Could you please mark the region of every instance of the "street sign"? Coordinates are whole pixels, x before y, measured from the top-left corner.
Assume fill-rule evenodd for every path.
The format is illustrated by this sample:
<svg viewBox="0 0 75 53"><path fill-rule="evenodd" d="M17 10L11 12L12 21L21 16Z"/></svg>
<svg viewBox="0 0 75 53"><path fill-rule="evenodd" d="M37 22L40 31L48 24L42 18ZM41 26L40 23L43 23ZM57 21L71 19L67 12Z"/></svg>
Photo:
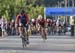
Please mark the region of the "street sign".
<svg viewBox="0 0 75 53"><path fill-rule="evenodd" d="M53 16L51 15L56 16L68 16L75 15L75 8L55 8L47 7L46 6L45 11L46 16Z"/></svg>

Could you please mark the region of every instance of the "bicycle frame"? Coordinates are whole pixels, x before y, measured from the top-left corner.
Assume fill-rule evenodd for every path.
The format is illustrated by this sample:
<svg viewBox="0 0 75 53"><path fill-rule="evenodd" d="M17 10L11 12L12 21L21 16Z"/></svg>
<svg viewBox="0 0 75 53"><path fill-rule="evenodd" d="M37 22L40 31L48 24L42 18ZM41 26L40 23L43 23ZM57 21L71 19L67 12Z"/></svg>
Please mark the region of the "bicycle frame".
<svg viewBox="0 0 75 53"><path fill-rule="evenodd" d="M21 27L22 35L21 34L22 41L22 45L24 49L24 46L27 46L27 32L26 27L22 26L24 27Z"/></svg>

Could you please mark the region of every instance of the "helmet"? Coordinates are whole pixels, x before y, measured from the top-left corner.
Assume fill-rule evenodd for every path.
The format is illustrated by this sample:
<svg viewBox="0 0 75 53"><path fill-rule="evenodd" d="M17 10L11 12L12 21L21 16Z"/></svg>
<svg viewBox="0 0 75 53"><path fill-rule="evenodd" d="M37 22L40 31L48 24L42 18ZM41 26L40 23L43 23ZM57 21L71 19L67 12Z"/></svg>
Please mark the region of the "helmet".
<svg viewBox="0 0 75 53"><path fill-rule="evenodd" d="M20 12L20 14L24 14L26 12L22 9Z"/></svg>
<svg viewBox="0 0 75 53"><path fill-rule="evenodd" d="M40 16L39 14L38 19L42 19L43 18L41 14Z"/></svg>
<svg viewBox="0 0 75 53"><path fill-rule="evenodd" d="M48 18L47 21L50 21Z"/></svg>
<svg viewBox="0 0 75 53"><path fill-rule="evenodd" d="M36 21L34 20L36 19L32 19L32 22Z"/></svg>
<svg viewBox="0 0 75 53"><path fill-rule="evenodd" d="M14 22L13 18L12 21L13 22Z"/></svg>

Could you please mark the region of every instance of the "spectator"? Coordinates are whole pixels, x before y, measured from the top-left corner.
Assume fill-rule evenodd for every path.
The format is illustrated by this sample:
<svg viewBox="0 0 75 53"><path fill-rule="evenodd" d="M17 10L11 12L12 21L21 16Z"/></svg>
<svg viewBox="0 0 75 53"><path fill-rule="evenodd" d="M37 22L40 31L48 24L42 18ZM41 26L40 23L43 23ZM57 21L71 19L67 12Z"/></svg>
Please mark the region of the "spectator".
<svg viewBox="0 0 75 53"><path fill-rule="evenodd" d="M14 35L15 35L15 22L12 18L11 25L11 34Z"/></svg>
<svg viewBox="0 0 75 53"><path fill-rule="evenodd" d="M2 31L1 27L2 21L1 16L0 19L0 36L2 36Z"/></svg>
<svg viewBox="0 0 75 53"><path fill-rule="evenodd" d="M6 32L6 22L4 21L6 21L4 17L2 17L2 22L1 26L2 30L2 37L4 37Z"/></svg>

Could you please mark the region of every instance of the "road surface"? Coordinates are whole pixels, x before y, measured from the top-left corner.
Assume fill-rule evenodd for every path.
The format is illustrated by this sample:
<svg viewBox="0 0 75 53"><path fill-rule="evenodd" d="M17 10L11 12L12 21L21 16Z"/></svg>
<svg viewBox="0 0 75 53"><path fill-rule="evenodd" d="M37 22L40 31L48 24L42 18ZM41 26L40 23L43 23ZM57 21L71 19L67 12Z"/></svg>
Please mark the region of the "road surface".
<svg viewBox="0 0 75 53"><path fill-rule="evenodd" d="M42 36L30 36L30 43L27 47L23 48L22 49L21 38L20 40L19 36L7 36L9 37L1 38L0 39L0 53L75 53L75 37L65 36L48 36L48 39L44 42L41 37Z"/></svg>

